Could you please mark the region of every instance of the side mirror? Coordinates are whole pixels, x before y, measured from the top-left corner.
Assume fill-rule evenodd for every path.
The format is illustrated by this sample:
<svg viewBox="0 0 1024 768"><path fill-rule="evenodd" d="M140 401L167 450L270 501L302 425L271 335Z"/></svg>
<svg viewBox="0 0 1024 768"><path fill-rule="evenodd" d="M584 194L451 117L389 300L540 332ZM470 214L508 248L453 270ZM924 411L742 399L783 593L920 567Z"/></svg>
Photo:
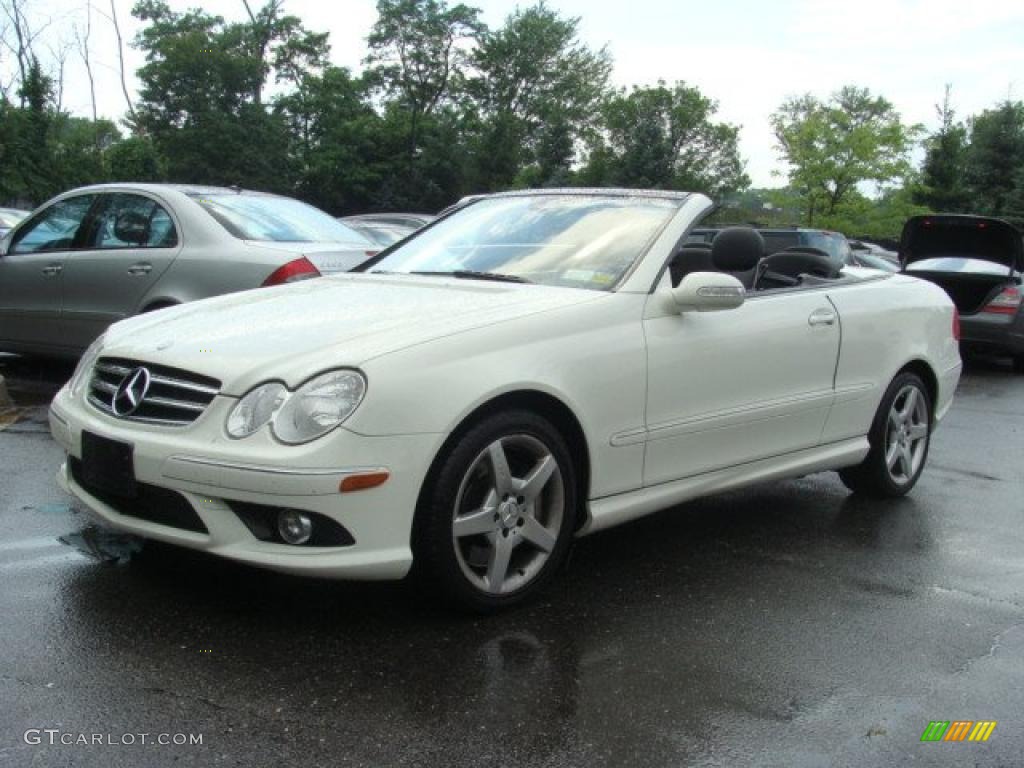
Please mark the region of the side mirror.
<svg viewBox="0 0 1024 768"><path fill-rule="evenodd" d="M703 312L733 309L742 305L745 299L746 290L741 282L733 276L717 272L694 272L685 276L678 286L671 290L672 297L679 311L684 312L696 311Z"/></svg>

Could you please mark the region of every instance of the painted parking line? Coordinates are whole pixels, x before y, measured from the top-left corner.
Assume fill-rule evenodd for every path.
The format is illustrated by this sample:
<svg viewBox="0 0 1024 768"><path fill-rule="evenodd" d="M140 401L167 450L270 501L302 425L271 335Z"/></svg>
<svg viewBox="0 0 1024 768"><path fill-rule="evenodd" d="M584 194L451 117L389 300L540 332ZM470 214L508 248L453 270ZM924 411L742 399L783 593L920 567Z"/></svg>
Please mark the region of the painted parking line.
<svg viewBox="0 0 1024 768"><path fill-rule="evenodd" d="M45 536L32 538L9 542L0 542L0 552L39 549L63 546L55 536Z"/></svg>
<svg viewBox="0 0 1024 768"><path fill-rule="evenodd" d="M51 566L64 563L84 563L89 562L89 558L77 552L71 551L66 551L58 554L42 556L29 559L25 559L7 563L0 563L0 573L19 570L23 570Z"/></svg>

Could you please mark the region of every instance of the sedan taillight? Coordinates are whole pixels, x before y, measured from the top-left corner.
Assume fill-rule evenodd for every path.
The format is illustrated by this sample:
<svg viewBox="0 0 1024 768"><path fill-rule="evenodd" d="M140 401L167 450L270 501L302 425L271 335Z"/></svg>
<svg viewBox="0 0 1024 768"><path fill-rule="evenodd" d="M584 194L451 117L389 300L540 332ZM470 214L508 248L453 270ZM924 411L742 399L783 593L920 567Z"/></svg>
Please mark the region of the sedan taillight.
<svg viewBox="0 0 1024 768"><path fill-rule="evenodd" d="M263 287L278 285L321 276L321 274L313 264L306 257L301 257L285 264L274 271L263 283Z"/></svg>
<svg viewBox="0 0 1024 768"><path fill-rule="evenodd" d="M952 328L952 336L958 343L961 339L961 327L959 311L954 307L953 311Z"/></svg>
<svg viewBox="0 0 1024 768"><path fill-rule="evenodd" d="M1022 297L1020 289L1013 286L1008 286L982 309L982 312L988 313L1013 315L1017 312L1021 305L1022 301Z"/></svg>

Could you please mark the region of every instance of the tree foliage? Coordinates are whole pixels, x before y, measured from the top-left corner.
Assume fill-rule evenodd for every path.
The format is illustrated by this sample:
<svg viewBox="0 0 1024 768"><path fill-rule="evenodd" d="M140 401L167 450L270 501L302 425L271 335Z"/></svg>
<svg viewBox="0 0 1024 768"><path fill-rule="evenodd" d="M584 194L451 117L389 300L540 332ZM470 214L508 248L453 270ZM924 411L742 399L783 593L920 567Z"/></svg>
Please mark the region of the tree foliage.
<svg viewBox="0 0 1024 768"><path fill-rule="evenodd" d="M706 97L696 88L679 81L670 88L663 80L653 87L634 87L630 92L620 91L607 100L602 110L602 130L595 142L588 167L583 172L589 183L701 191L716 196L750 186L738 150L738 126L712 121L717 109L717 103Z"/></svg>
<svg viewBox="0 0 1024 768"><path fill-rule="evenodd" d="M786 100L770 118L780 153L789 167L789 183L803 198L807 224L814 224L818 216L833 217L841 213L842 206L861 184L870 182L880 186L897 184L911 172L910 152L921 130L920 126L908 126L902 123L899 113L882 97L872 95L868 90L846 85L824 102L809 94Z"/></svg>
<svg viewBox="0 0 1024 768"><path fill-rule="evenodd" d="M472 59L476 74L466 85L481 119L476 180L479 189L498 189L526 181L530 186L566 182L580 145L598 126L602 103L607 96L612 63L608 49L592 50L578 39L579 18L563 18L543 2L528 8L517 8L500 29L484 33Z"/></svg>
<svg viewBox="0 0 1024 768"><path fill-rule="evenodd" d="M937 211L964 212L970 209L971 196L967 187L966 170L968 140L965 125L955 120L955 112L951 103L951 89L947 85L942 105L936 105L936 112L939 119L939 129L925 141L926 153L922 169L922 185L916 196L917 202Z"/></svg>
<svg viewBox="0 0 1024 768"><path fill-rule="evenodd" d="M1007 101L993 109L984 111L969 121L970 142L966 154L966 179L976 212L1001 217L1011 215L1015 218L1024 192L1024 103ZM1024 226L1024 216L1016 222Z"/></svg>

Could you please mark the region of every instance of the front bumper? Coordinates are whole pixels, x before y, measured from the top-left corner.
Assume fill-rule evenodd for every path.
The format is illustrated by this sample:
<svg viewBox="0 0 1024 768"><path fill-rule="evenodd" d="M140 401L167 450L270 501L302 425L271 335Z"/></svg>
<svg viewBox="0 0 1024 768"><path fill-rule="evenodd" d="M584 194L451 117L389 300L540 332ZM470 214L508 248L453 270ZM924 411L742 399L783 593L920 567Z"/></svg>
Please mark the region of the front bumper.
<svg viewBox="0 0 1024 768"><path fill-rule="evenodd" d="M158 427L123 421L98 412L79 399L72 398L65 387L50 407L50 428L55 439L70 457L80 458L82 430L132 444L135 479L140 483L177 492L190 504L208 532L191 531L124 513L88 491L74 479L66 461L58 471L58 484L82 501L104 524L126 532L203 551L253 565L295 574L358 579L395 579L404 577L412 562L410 540L414 510L424 477L444 435L426 434L368 438L341 428L306 446L284 446L264 432L243 440L231 440L221 428L234 399L218 396L200 418L188 427ZM239 502L313 512L330 518L345 528L356 542L348 546L310 547L258 540L228 503ZM390 477L383 485L367 490L341 493L338 486L347 475L370 469L388 469Z"/></svg>
<svg viewBox="0 0 1024 768"><path fill-rule="evenodd" d="M989 313L979 313L961 317L961 345L966 349L1015 356L1024 356L1024 311L1018 310L1017 315L1005 315Z"/></svg>

